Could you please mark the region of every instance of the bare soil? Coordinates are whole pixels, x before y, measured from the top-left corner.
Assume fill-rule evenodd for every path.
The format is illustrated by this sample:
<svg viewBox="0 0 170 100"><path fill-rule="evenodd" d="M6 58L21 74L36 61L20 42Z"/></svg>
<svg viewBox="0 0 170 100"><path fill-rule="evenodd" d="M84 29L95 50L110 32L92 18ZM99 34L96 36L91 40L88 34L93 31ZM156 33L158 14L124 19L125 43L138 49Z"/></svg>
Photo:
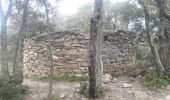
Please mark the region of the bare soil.
<svg viewBox="0 0 170 100"><path fill-rule="evenodd" d="M105 86L108 90L106 94L105 98L99 100L139 100L165 100L165 97L169 95L170 95L170 89L166 88L167 87L163 88L154 90L149 89L141 83L140 79L136 79L135 81L130 81L130 78L125 76L123 76L118 78L117 82L113 83L104 84L104 88ZM70 82L72 83L66 82L54 82L53 85L53 95L56 95L61 98L58 100L88 100L88 99L81 95L75 92L80 86L79 82ZM23 85L27 85L28 86L28 90L26 96L25 95L25 100L45 100L46 96L47 98L48 86L48 82L38 81L34 81L27 79L25 79L23 83ZM132 85L132 87L126 88L122 87L123 82L124 83L127 83Z"/></svg>

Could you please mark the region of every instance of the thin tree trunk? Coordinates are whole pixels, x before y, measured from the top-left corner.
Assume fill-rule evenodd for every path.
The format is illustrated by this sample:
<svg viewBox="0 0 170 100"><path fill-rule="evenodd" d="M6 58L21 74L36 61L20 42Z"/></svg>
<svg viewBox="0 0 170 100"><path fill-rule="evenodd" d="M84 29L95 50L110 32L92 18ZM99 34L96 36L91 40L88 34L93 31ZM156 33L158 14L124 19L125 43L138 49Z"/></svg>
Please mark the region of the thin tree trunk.
<svg viewBox="0 0 170 100"><path fill-rule="evenodd" d="M7 21L11 13L12 7L12 2L14 1L10 0L9 0L9 4L8 7L7 12L8 13L4 14L1 2L1 0L0 1L0 16L1 20L0 18L1 22L1 36L0 34L1 38L1 64L2 78L5 82L6 81L9 79L8 62L8 56L7 41Z"/></svg>
<svg viewBox="0 0 170 100"><path fill-rule="evenodd" d="M170 58L169 60L170 56L170 50L169 52L170 46L170 40L169 42L170 38L169 37L168 38L169 34L166 30L166 17L168 21L169 20L170 20L169 18L168 20L168 15L166 14L164 8L165 10L165 1L163 0L156 0L159 10L159 17L160 21L159 32L160 34L159 41L160 39L159 44L159 52L160 58L162 63L165 68L165 72L168 73L170 72Z"/></svg>
<svg viewBox="0 0 170 100"><path fill-rule="evenodd" d="M51 100L52 89L53 75L53 61L51 48L51 44L48 45L49 57L49 66L50 70L49 81L49 88L47 100Z"/></svg>
<svg viewBox="0 0 170 100"><path fill-rule="evenodd" d="M144 12L145 18L145 22L146 30L147 38L149 43L149 47L150 46L153 57L158 70L159 70L160 75L161 74L165 71L159 56L159 54L156 47L153 42L151 37L149 24L150 22L150 18L148 9L145 4L143 0L138 0L142 7Z"/></svg>
<svg viewBox="0 0 170 100"><path fill-rule="evenodd" d="M27 12L28 8L29 0L25 0L24 3L24 9L22 18L22 22L16 39L17 39L16 44L15 53L15 57L13 67L13 77L15 81L17 84L21 84L23 80L23 49L24 39L23 32L24 32L27 19L27 16L28 12L27 14L28 10Z"/></svg>
<svg viewBox="0 0 170 100"><path fill-rule="evenodd" d="M2 78L4 80L8 80L9 78L8 64L8 60L7 45L7 22L6 18L2 18L1 23L1 64Z"/></svg>
<svg viewBox="0 0 170 100"><path fill-rule="evenodd" d="M103 34L101 28L102 30L102 18L103 10L102 12L103 6L103 0L95 0L94 9L94 14L92 18L91 17L90 30L90 42L89 59L89 67L88 65L89 69L89 93L90 97L95 98L99 96L100 96L102 86L102 82L103 66L101 54L102 42L102 38Z"/></svg>
<svg viewBox="0 0 170 100"><path fill-rule="evenodd" d="M51 45L52 43L50 39L52 39L52 38L50 35L48 42L49 42L48 46L49 52L49 66L50 70L49 79L49 89L48 87L49 90L48 91L47 100L51 100L52 89L53 75L53 60L51 48L53 46ZM48 2L44 0L40 0L40 2L44 5L46 14L46 20L47 28L47 32L49 32L49 22L50 24L49 15L49 9L47 3Z"/></svg>

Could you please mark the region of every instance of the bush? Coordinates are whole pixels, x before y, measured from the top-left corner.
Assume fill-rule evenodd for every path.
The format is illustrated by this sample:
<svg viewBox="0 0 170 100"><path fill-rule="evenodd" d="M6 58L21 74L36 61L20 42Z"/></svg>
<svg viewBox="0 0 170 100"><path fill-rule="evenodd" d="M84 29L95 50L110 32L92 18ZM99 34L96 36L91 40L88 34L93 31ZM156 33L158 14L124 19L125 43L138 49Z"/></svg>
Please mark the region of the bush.
<svg viewBox="0 0 170 100"><path fill-rule="evenodd" d="M145 60L137 60L135 63L135 68L143 68L146 62Z"/></svg>
<svg viewBox="0 0 170 100"><path fill-rule="evenodd" d="M51 99L52 100L60 100L58 96L53 95Z"/></svg>
<svg viewBox="0 0 170 100"><path fill-rule="evenodd" d="M152 63L146 60L136 60L135 64L135 68L141 68L152 67L154 65Z"/></svg>
<svg viewBox="0 0 170 100"><path fill-rule="evenodd" d="M0 80L0 100L22 100L22 95L25 93L26 89L25 87L21 85L17 85L12 82L11 80L7 82L2 82L4 81Z"/></svg>
<svg viewBox="0 0 170 100"><path fill-rule="evenodd" d="M167 74L161 75L159 75L159 74L155 72L153 72L149 73L146 77L145 82L146 85L153 87L159 88L163 86L168 86L166 85L170 84L170 75L165 75Z"/></svg>

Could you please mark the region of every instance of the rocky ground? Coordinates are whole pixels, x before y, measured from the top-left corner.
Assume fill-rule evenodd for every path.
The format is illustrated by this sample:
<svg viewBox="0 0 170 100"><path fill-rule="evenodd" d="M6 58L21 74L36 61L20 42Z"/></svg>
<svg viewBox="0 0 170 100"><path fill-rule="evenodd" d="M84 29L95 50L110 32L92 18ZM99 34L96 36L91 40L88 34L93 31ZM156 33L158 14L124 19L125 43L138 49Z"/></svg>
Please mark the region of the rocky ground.
<svg viewBox="0 0 170 100"><path fill-rule="evenodd" d="M105 82L104 87L106 87L108 90L106 95L105 98L101 99L102 100L170 100L170 86L168 86L164 88L155 90L151 90L146 87L142 84L141 85L140 79L136 79L132 81L129 77L125 76L121 76L123 77L115 78L114 78L112 82ZM57 95L60 99L61 100L89 100L75 92L77 91L77 90L80 86L79 82L67 83L69 82L55 82L53 85L53 95ZM25 100L43 100L46 96L47 98L48 87L48 83L46 82L38 81L34 81L27 79L25 79L23 83L23 84L28 86L28 91L25 97Z"/></svg>

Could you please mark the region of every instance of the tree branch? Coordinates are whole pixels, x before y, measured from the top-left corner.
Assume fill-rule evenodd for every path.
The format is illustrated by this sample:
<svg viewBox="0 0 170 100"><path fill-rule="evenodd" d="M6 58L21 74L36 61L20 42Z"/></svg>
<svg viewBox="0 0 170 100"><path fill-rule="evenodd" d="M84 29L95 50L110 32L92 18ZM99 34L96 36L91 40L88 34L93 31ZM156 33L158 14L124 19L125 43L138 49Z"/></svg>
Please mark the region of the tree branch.
<svg viewBox="0 0 170 100"><path fill-rule="evenodd" d="M10 15L12 10L12 6L13 0L9 0L8 10L7 11L6 15L6 19L8 19Z"/></svg>
<svg viewBox="0 0 170 100"><path fill-rule="evenodd" d="M0 1L0 15L4 16L3 8L2 7L1 0Z"/></svg>
<svg viewBox="0 0 170 100"><path fill-rule="evenodd" d="M170 21L170 15L168 15L165 11L164 6L163 8L164 2L164 0L156 0L158 7L160 11L161 13L162 11L162 14L166 19Z"/></svg>
<svg viewBox="0 0 170 100"><path fill-rule="evenodd" d="M142 6L145 18L145 22L146 30L147 37L149 44L150 47L154 58L154 60L158 70L160 71L160 75L161 74L166 70L164 70L164 66L163 66L159 56L158 51L156 47L153 42L151 37L152 37L150 33L150 24L149 26L150 21L150 17L148 9L146 5L145 4L144 0L138 0L139 4Z"/></svg>

